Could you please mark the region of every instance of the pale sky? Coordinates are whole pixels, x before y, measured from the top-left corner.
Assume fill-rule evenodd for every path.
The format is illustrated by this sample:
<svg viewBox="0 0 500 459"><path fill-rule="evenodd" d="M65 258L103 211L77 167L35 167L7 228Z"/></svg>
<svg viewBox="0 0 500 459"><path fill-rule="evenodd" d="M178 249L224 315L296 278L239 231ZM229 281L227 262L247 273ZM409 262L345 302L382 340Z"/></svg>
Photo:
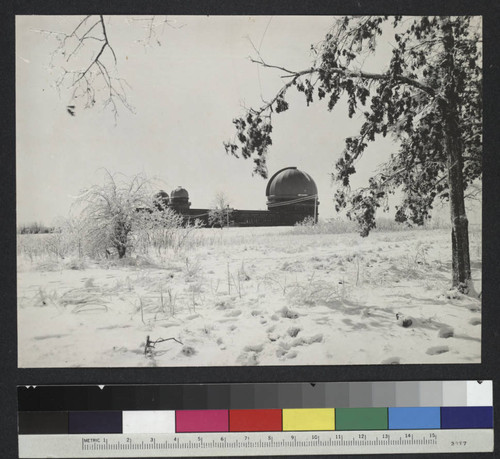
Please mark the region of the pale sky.
<svg viewBox="0 0 500 459"><path fill-rule="evenodd" d="M55 83L63 61L54 62L56 68L50 68L51 54L59 45L53 36L36 30L71 32L81 17L21 16L16 20L17 223L39 221L49 225L58 217L66 216L76 195L84 188L102 181L102 168L131 176L140 172L163 181L162 188L169 193L179 184L188 190L193 208L210 208L217 192L225 192L232 206L239 209L266 209L265 189L267 181L252 174L253 162L227 156L222 143L235 135L232 119L243 114L242 106L260 106L262 97L269 100L283 83L279 72L263 69L249 61L248 56L256 56L249 38L268 62L299 70L312 65L311 45L322 40L332 23L332 17L298 17L238 16L214 17L196 16L168 17L174 27L165 27L158 35L161 44L145 45L137 41L145 38L144 22L116 16L105 16L108 38L117 55L117 73L129 84L128 101L135 109L135 115L120 106L116 125L112 112L98 108L84 110L78 109L74 118L65 109L70 100L70 90L56 91ZM329 175L343 148L345 137L356 134L361 122L361 118L348 119L346 105L341 103L331 114L323 103L315 103L307 108L303 94L292 91L289 98L290 110L274 117L273 143L268 156L269 176L282 167L296 166L312 176L318 186L320 218L334 217L333 192ZM369 175L398 146L387 140L373 143L358 166L353 186L364 185ZM387 63L391 46L381 42L379 58L372 65Z"/></svg>

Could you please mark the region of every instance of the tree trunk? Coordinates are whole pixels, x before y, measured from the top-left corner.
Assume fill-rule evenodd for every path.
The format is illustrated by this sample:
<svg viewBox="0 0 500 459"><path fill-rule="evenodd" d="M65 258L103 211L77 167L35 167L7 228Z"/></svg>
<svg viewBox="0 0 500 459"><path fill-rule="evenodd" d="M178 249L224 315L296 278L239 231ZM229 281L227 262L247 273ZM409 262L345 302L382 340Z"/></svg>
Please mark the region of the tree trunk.
<svg viewBox="0 0 500 459"><path fill-rule="evenodd" d="M448 160L448 178L449 188L450 210L452 229L452 286L466 292L471 279L470 259L469 252L468 221L465 210L462 159L462 154L459 144L459 140L455 137L447 130L446 137Z"/></svg>
<svg viewBox="0 0 500 459"><path fill-rule="evenodd" d="M454 60L454 44L453 26L451 18L446 18L443 29L444 35L443 43L445 51L445 58L443 63L445 83L445 100L441 104L443 116L445 139L445 145L447 157L449 195L452 230L452 287L458 288L461 292L467 293L471 279L468 228L468 222L465 209L463 167L463 147L458 119L458 97L456 87L456 64Z"/></svg>

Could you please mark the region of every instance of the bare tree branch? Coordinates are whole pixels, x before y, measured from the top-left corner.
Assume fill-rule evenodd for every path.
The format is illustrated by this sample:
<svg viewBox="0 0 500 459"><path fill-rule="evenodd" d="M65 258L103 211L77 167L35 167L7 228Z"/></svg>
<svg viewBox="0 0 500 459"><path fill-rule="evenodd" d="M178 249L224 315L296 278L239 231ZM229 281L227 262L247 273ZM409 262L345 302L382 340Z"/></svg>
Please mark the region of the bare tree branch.
<svg viewBox="0 0 500 459"><path fill-rule="evenodd" d="M116 121L120 104L134 114L134 107L129 104L123 80L116 76L116 67L118 63L118 59L110 40L106 22L102 15L94 16L89 15L82 18L70 33L41 30L36 31L56 38L60 44L51 56L51 66L56 67L54 60L61 57L64 61L58 66L62 75L56 79L55 86L60 94L62 89L71 90L70 100L66 108L70 115L75 116L80 100L80 108L90 108L99 102L105 107L110 107ZM85 55L93 52L93 56L87 62ZM83 62L86 64L83 68L78 68Z"/></svg>

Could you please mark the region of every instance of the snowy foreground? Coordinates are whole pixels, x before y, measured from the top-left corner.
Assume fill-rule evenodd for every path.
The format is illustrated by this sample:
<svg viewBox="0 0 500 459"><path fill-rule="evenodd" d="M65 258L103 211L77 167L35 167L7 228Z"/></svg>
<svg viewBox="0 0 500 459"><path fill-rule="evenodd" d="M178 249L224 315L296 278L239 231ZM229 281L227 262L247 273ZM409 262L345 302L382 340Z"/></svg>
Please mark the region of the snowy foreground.
<svg viewBox="0 0 500 459"><path fill-rule="evenodd" d="M18 330L19 367L77 367L293 365L460 363L479 363L481 350L481 300L449 291L452 263L449 230L375 232L365 239L353 234L296 234L292 228L232 228L199 231L197 244L182 252L133 257L127 260L106 260L99 263L74 260L30 260L20 255L18 261ZM470 234L474 288L481 292L481 234ZM172 338L149 346L145 354L147 335L150 341Z"/></svg>

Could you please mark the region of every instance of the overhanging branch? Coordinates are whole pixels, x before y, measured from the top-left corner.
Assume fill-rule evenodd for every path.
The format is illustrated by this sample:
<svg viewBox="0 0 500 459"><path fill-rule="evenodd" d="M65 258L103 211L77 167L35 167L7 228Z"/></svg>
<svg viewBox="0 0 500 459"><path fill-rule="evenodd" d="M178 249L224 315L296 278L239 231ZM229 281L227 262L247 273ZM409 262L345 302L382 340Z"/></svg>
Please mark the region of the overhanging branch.
<svg viewBox="0 0 500 459"><path fill-rule="evenodd" d="M379 81L387 81L391 80L399 84L404 84L415 88L425 93L431 97L439 96L434 89L414 79L401 75L392 75L388 73L374 73L357 70L351 70L344 68L333 68L328 71L332 74L336 74L341 75L347 78L359 78L364 80ZM259 115L271 107L282 94L302 76L319 73L320 68L314 67L300 71L294 71L281 66L268 64L260 56L259 59L250 58L251 62L261 65L262 67L274 69L284 72L283 78L293 78L281 88L273 99L255 112Z"/></svg>

